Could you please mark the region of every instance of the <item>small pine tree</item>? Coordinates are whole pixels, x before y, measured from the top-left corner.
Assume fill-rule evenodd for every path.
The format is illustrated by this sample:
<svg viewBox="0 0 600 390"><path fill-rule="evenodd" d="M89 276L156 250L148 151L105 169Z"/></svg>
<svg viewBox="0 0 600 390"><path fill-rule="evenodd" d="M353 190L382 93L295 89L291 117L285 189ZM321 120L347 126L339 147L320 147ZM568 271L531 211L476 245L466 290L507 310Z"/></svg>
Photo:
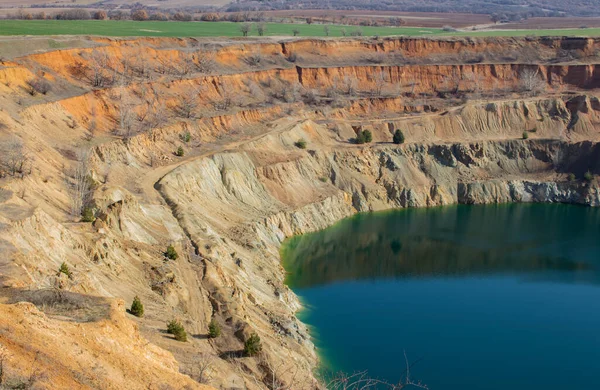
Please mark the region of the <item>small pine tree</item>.
<svg viewBox="0 0 600 390"><path fill-rule="evenodd" d="M182 146L180 146L177 150L175 154L180 157L184 156L185 152Z"/></svg>
<svg viewBox="0 0 600 390"><path fill-rule="evenodd" d="M262 349L261 341L259 336L255 333L253 333L246 341L244 344L244 353L248 356L254 356L259 353Z"/></svg>
<svg viewBox="0 0 600 390"><path fill-rule="evenodd" d="M529 135L527 131L524 131L522 135L522 139L527 140L529 137Z"/></svg>
<svg viewBox="0 0 600 390"><path fill-rule="evenodd" d="M167 332L173 335L174 335L175 340L184 342L187 341L187 334L182 324L178 321L174 319L167 324Z"/></svg>
<svg viewBox="0 0 600 390"><path fill-rule="evenodd" d="M165 255L168 259L172 260L176 260L178 258L178 254L173 245L169 245L165 253Z"/></svg>
<svg viewBox="0 0 600 390"><path fill-rule="evenodd" d="M594 178L593 174L588 170L584 175L584 179L589 182L592 182Z"/></svg>
<svg viewBox="0 0 600 390"><path fill-rule="evenodd" d="M365 135L363 131L359 131L356 138L355 139L355 143L358 144L364 144L365 142Z"/></svg>
<svg viewBox="0 0 600 390"><path fill-rule="evenodd" d="M87 207L83 209L82 213L82 217L81 221L84 222L94 222L95 220L94 212L92 208L91 207Z"/></svg>
<svg viewBox="0 0 600 390"><path fill-rule="evenodd" d="M403 132L399 129L397 129L394 134L393 137L393 143L396 144L402 144L405 142L405 138Z"/></svg>
<svg viewBox="0 0 600 390"><path fill-rule="evenodd" d="M216 338L220 336L221 332L221 328L218 322L214 319L212 319L209 325L209 332L208 334L210 338Z"/></svg>
<svg viewBox="0 0 600 390"><path fill-rule="evenodd" d="M575 174L571 173L569 173L568 177L568 181L572 182L576 180L576 178Z"/></svg>
<svg viewBox="0 0 600 390"><path fill-rule="evenodd" d="M63 262L60 267L59 270L59 276L61 273L66 275L70 278L72 277L72 273L69 268L67 264L64 262Z"/></svg>
<svg viewBox="0 0 600 390"><path fill-rule="evenodd" d="M191 139L191 135L189 131L181 135L180 137L183 142L189 143Z"/></svg>
<svg viewBox="0 0 600 390"><path fill-rule="evenodd" d="M363 133L364 138L366 144L372 142L373 136L372 138L372 133L368 130L363 131Z"/></svg>
<svg viewBox="0 0 600 390"><path fill-rule="evenodd" d="M306 149L307 145L307 142L303 139L299 139L295 144L295 146L301 149Z"/></svg>
<svg viewBox="0 0 600 390"><path fill-rule="evenodd" d="M144 307L139 297L136 295L133 300L130 310L130 313L138 317L143 317L144 311Z"/></svg>

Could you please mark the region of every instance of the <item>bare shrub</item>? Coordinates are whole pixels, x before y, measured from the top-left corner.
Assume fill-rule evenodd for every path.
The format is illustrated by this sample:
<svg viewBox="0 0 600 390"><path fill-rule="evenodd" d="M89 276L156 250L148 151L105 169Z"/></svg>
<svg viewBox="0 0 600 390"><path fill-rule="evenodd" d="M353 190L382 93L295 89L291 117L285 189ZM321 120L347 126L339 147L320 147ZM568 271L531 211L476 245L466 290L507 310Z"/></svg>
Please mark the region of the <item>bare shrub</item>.
<svg viewBox="0 0 600 390"><path fill-rule="evenodd" d="M131 12L131 19L135 21L144 21L149 19L148 13L143 9L138 9Z"/></svg>
<svg viewBox="0 0 600 390"><path fill-rule="evenodd" d="M56 14L55 17L58 20L88 20L92 18L90 12L84 9L66 9L68 10L61 11Z"/></svg>
<svg viewBox="0 0 600 390"><path fill-rule="evenodd" d="M193 89L185 93L183 93L178 96L178 100L173 109L174 112L177 116L188 119L196 117L196 111L200 103L198 95L200 94L197 90Z"/></svg>
<svg viewBox="0 0 600 390"><path fill-rule="evenodd" d="M342 81L342 91L348 95L356 95L358 88L358 80L356 77L352 76L344 76L343 80Z"/></svg>
<svg viewBox="0 0 600 390"><path fill-rule="evenodd" d="M253 67L257 67L261 65L262 64L264 59L262 53L258 50L253 52L244 59L247 64Z"/></svg>
<svg viewBox="0 0 600 390"><path fill-rule="evenodd" d="M247 87L249 92L252 97L258 100L264 100L264 93L263 91L257 83L253 81L248 81L246 84Z"/></svg>
<svg viewBox="0 0 600 390"><path fill-rule="evenodd" d="M98 20L104 20L108 19L108 15L107 15L106 11L101 10L93 12L92 17L93 19Z"/></svg>
<svg viewBox="0 0 600 390"><path fill-rule="evenodd" d="M71 214L73 217L77 217L81 216L84 210L91 202L93 194L94 184L90 174L90 165L89 167L91 152L85 149L77 151L77 162L70 176L64 177L70 189L71 210Z"/></svg>
<svg viewBox="0 0 600 390"><path fill-rule="evenodd" d="M194 55L183 55L179 61L170 61L167 69L169 73L181 79L186 77L191 74L193 70L196 66L194 60Z"/></svg>
<svg viewBox="0 0 600 390"><path fill-rule="evenodd" d="M385 60L385 54L382 52L371 53L367 58L367 61L371 63L378 64L382 64Z"/></svg>
<svg viewBox="0 0 600 390"><path fill-rule="evenodd" d="M22 141L16 138L6 142L2 142L0 146L0 178L9 175L15 177L23 177L31 172L31 160L23 145Z"/></svg>
<svg viewBox="0 0 600 390"><path fill-rule="evenodd" d="M34 78L26 81L27 87L27 91L32 97L38 93L45 95L53 89L51 85L45 78L39 77Z"/></svg>
<svg viewBox="0 0 600 390"><path fill-rule="evenodd" d="M279 79L273 79L271 83L272 96L277 99L290 103L298 101L301 95L302 88L301 84L297 83L291 84L289 82L283 81Z"/></svg>
<svg viewBox="0 0 600 390"><path fill-rule="evenodd" d="M372 81L373 82L372 93L372 94L376 96L382 96L384 87L388 84L388 79L387 74L383 71L379 71L374 74Z"/></svg>
<svg viewBox="0 0 600 390"><path fill-rule="evenodd" d="M294 63L296 62L298 58L296 53L294 52L290 52L288 56L286 57L287 61Z"/></svg>
<svg viewBox="0 0 600 390"><path fill-rule="evenodd" d="M428 390L428 386L420 381L412 379L410 370L413 364L409 363L406 353L404 353L406 367L398 383L389 383L381 380L370 378L367 374L367 372L360 372L349 375L342 373L336 375L325 384L325 388L331 390L368 390L366 389L396 390L408 388L416 388Z"/></svg>
<svg viewBox="0 0 600 390"><path fill-rule="evenodd" d="M149 20L158 21L168 21L168 16L165 14L161 12L155 12L151 14L150 13Z"/></svg>
<svg viewBox="0 0 600 390"><path fill-rule="evenodd" d="M118 109L118 122L119 126L118 131L120 135L127 139L131 138L134 134L134 123L135 115L133 110L134 106L134 102L127 89L122 83L119 91L117 103Z"/></svg>
<svg viewBox="0 0 600 390"><path fill-rule="evenodd" d="M235 90L232 86L227 83L223 83L220 88L220 98L214 101L213 102L213 107L217 110L225 111L232 107L235 103Z"/></svg>
<svg viewBox="0 0 600 390"><path fill-rule="evenodd" d="M201 353L195 357L190 368L187 370L187 374L193 379L197 382L203 384L209 384L211 377L212 371L216 356L205 353Z"/></svg>
<svg viewBox="0 0 600 390"><path fill-rule="evenodd" d="M215 54L213 51L204 52L198 51L193 57L196 68L200 73L209 73L213 71L216 65Z"/></svg>
<svg viewBox="0 0 600 390"><path fill-rule="evenodd" d="M355 28L350 32L350 36L363 36L363 30L360 28Z"/></svg>
<svg viewBox="0 0 600 390"><path fill-rule="evenodd" d="M547 85L540 75L538 70L529 69L525 69L520 73L519 78L521 86L524 91L529 92L536 95L543 92L546 89Z"/></svg>
<svg viewBox="0 0 600 390"><path fill-rule="evenodd" d="M177 21L181 21L188 22L193 20L193 16L189 13L185 12L177 12L170 18L173 20Z"/></svg>
<svg viewBox="0 0 600 390"><path fill-rule="evenodd" d="M317 91L313 89L312 89L305 91L303 98L305 103L310 105L314 105L319 103L319 97Z"/></svg>
<svg viewBox="0 0 600 390"><path fill-rule="evenodd" d="M110 58L107 53L103 52L94 51L89 58L89 66L82 66L78 68L81 71L88 77L93 87L102 88L111 85L114 81L114 75L110 71L112 68ZM91 75L87 74L91 72Z"/></svg>

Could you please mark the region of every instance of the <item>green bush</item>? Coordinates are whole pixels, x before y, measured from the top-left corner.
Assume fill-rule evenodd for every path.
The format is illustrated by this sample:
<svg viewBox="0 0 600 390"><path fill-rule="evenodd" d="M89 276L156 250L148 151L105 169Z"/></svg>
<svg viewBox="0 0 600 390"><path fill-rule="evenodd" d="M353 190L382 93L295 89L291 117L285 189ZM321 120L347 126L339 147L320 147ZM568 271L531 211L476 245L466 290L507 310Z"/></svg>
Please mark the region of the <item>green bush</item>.
<svg viewBox="0 0 600 390"><path fill-rule="evenodd" d="M191 135L189 131L188 131L184 133L180 136L180 137L183 142L188 143L189 143L191 139Z"/></svg>
<svg viewBox="0 0 600 390"><path fill-rule="evenodd" d="M572 182L576 180L576 178L575 174L571 173L568 176L568 181Z"/></svg>
<svg viewBox="0 0 600 390"><path fill-rule="evenodd" d="M303 139L299 139L295 144L295 146L301 149L306 149L307 145L307 142Z"/></svg>
<svg viewBox="0 0 600 390"><path fill-rule="evenodd" d="M144 307L139 297L136 295L133 300L130 310L130 313L138 317L143 317L144 311Z"/></svg>
<svg viewBox="0 0 600 390"><path fill-rule="evenodd" d="M360 144L369 143L372 141L372 134L369 130L365 130L363 131L359 131L354 141L356 144Z"/></svg>
<svg viewBox="0 0 600 390"><path fill-rule="evenodd" d="M593 174L588 170L584 175L584 179L589 182L592 182L594 178Z"/></svg>
<svg viewBox="0 0 600 390"><path fill-rule="evenodd" d="M524 139L525 140L529 138L529 135L527 131L524 131L522 135L522 139Z"/></svg>
<svg viewBox="0 0 600 390"><path fill-rule="evenodd" d="M397 129L394 134L393 137L393 143L396 144L402 144L405 142L405 138L404 135L400 129Z"/></svg>
<svg viewBox="0 0 600 390"><path fill-rule="evenodd" d="M69 268L67 264L64 261L59 268L59 274L61 274L61 273L66 275L70 278L72 277L72 273Z"/></svg>
<svg viewBox="0 0 600 390"><path fill-rule="evenodd" d="M354 138L354 143L359 144L364 144L365 142L365 138L364 133L363 131L359 131L355 139Z"/></svg>
<svg viewBox="0 0 600 390"><path fill-rule="evenodd" d="M184 342L187 341L187 334L182 324L178 321L174 319L167 324L167 332L173 335L174 335L175 340Z"/></svg>
<svg viewBox="0 0 600 390"><path fill-rule="evenodd" d="M183 147L180 146L177 150L175 154L180 157L184 156L185 152L183 148Z"/></svg>
<svg viewBox="0 0 600 390"><path fill-rule="evenodd" d="M221 328L217 321L214 319L212 319L209 325L209 331L208 336L209 334L209 338L216 338L220 336L221 334Z"/></svg>
<svg viewBox="0 0 600 390"><path fill-rule="evenodd" d="M175 260L178 258L178 254L173 245L169 245L164 255L169 259L171 260Z"/></svg>
<svg viewBox="0 0 600 390"><path fill-rule="evenodd" d="M244 353L248 356L254 356L259 353L262 349L261 341L259 336L255 333L254 333L245 341L244 346Z"/></svg>
<svg viewBox="0 0 600 390"><path fill-rule="evenodd" d="M95 217L93 209L90 207L85 207L82 212L82 216L81 221L84 222L93 222L95 221Z"/></svg>

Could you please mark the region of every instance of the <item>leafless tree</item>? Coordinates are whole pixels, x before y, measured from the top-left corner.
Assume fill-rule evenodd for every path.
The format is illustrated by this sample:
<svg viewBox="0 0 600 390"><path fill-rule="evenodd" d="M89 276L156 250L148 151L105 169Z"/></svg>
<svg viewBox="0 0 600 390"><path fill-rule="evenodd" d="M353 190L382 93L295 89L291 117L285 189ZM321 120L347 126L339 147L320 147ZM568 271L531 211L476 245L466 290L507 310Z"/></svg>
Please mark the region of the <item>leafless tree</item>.
<svg viewBox="0 0 600 390"><path fill-rule="evenodd" d="M357 93L358 89L358 80L356 77L352 76L344 76L342 84L343 92L347 94L348 95L354 95Z"/></svg>
<svg viewBox="0 0 600 390"><path fill-rule="evenodd" d="M519 77L521 84L522 88L526 91L536 95L543 92L546 89L547 85L540 75L538 70L529 69L525 69L520 73Z"/></svg>
<svg viewBox="0 0 600 390"><path fill-rule="evenodd" d="M9 175L15 177L23 177L31 172L31 160L20 139L16 138L1 143L0 150L0 178Z"/></svg>
<svg viewBox="0 0 600 390"><path fill-rule="evenodd" d="M448 76L444 77L443 82L444 89L448 92L453 93L451 94L456 94L460 91L463 78L462 74L457 69L453 69L452 73Z"/></svg>
<svg viewBox="0 0 600 390"><path fill-rule="evenodd" d="M93 187L90 176L90 169L89 165L91 152L87 149L77 151L77 162L72 174L72 178L66 178L71 187L71 214L75 217L81 216L84 209L91 200Z"/></svg>
<svg viewBox="0 0 600 390"><path fill-rule="evenodd" d="M132 137L134 133L133 119L134 121L133 105L131 97L126 87L123 80L119 89L118 102L119 133L127 139Z"/></svg>
<svg viewBox="0 0 600 390"><path fill-rule="evenodd" d="M161 127L163 125L167 122L169 117L167 108L163 101L156 101L152 103L149 114L147 116L145 121L143 122L142 131L146 131Z"/></svg>
<svg viewBox="0 0 600 390"><path fill-rule="evenodd" d="M267 29L267 28L266 24L261 22L257 26L257 31L259 35L259 36L263 36L265 33Z"/></svg>
<svg viewBox="0 0 600 390"><path fill-rule="evenodd" d="M263 379L263 382L269 390L291 390L303 388L307 388L307 379L301 375L300 366L289 358L283 360L278 363L274 362L262 354L260 357L259 365L266 375Z"/></svg>
<svg viewBox="0 0 600 390"><path fill-rule="evenodd" d="M150 71L151 69L149 65L149 60L147 52L142 49L140 49L135 52L134 57L131 63L131 67L132 71L140 77L146 78L150 78L151 73Z"/></svg>
<svg viewBox="0 0 600 390"><path fill-rule="evenodd" d="M210 382L212 368L215 360L215 356L205 353L201 353L194 358L192 365L188 371L191 378L198 382L198 383L207 384Z"/></svg>
<svg viewBox="0 0 600 390"><path fill-rule="evenodd" d="M195 61L195 65L198 72L203 73L208 73L214 70L216 63L215 59L216 55L213 51L204 52L198 51L194 56Z"/></svg>
<svg viewBox="0 0 600 390"><path fill-rule="evenodd" d="M94 51L91 55L89 61L89 68L91 72L90 80L93 87L100 88L108 86L114 82L114 76L111 76L110 69L112 69L111 64L110 58L107 53L103 52Z"/></svg>
<svg viewBox="0 0 600 390"><path fill-rule="evenodd" d="M219 92L220 96L217 100L213 101L213 107L217 110L227 110L236 103L235 93L235 89L228 83L224 82L220 87Z"/></svg>
<svg viewBox="0 0 600 390"><path fill-rule="evenodd" d="M173 109L173 110L177 116L189 119L194 118L197 109L200 103L199 98L199 91L195 89L192 89L188 91L179 95L178 100Z"/></svg>
<svg viewBox="0 0 600 390"><path fill-rule="evenodd" d="M172 61L170 68L170 73L179 78L182 79L186 77L191 74L193 70L196 66L194 63L192 55L183 55L179 61Z"/></svg>
<svg viewBox="0 0 600 390"><path fill-rule="evenodd" d="M252 24L248 23L242 23L240 26L240 30L244 37L247 37L252 28Z"/></svg>
<svg viewBox="0 0 600 390"><path fill-rule="evenodd" d="M373 87L372 91L373 95L378 96L382 96L383 91L384 87L388 84L388 78L386 74L383 70L376 72L374 76L373 77Z"/></svg>
<svg viewBox="0 0 600 390"><path fill-rule="evenodd" d="M250 80L246 82L246 85L251 96L256 99L261 101L264 100L264 92L256 82Z"/></svg>

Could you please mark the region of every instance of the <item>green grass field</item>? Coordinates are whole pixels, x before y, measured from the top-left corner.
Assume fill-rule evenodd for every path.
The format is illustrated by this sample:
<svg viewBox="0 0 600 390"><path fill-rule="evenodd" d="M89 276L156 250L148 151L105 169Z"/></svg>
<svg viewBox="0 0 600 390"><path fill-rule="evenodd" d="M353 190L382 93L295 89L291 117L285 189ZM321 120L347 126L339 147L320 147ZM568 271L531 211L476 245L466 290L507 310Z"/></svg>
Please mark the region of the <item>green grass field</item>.
<svg viewBox="0 0 600 390"><path fill-rule="evenodd" d="M149 21L142 22L128 21L48 21L0 20L0 35L87 35L110 36L150 36L181 37L185 36L196 37L215 37L219 36L228 37L242 36L239 23L221 22L171 22ZM265 35L274 36L293 36L293 30L297 29L300 36L326 36L324 25L267 23L267 31ZM381 35L406 35L410 36L421 35L432 35L441 33L442 29L422 28L364 27L360 27L363 34L368 36ZM348 35L358 27L348 26L330 25L330 36L343 36L342 32L345 28ZM255 25L249 36L258 36Z"/></svg>
<svg viewBox="0 0 600 390"><path fill-rule="evenodd" d="M21 35L86 35L109 36L152 36L175 37L241 37L240 24L225 22L170 22L148 21L144 22L126 21L44 21L0 20L0 35L8 36ZM360 27L364 36L388 36L393 35L416 36L514 36L537 35L562 36L600 36L600 28L581 29L545 30L506 30L492 31L446 32L440 29L432 28L398 27ZM325 29L323 25L268 23L266 35L273 36L293 36L293 30L298 29L300 37L314 37L325 36ZM348 35L359 27L352 26L329 25L330 35L336 37L343 36L344 30ZM249 36L258 36L255 25Z"/></svg>

